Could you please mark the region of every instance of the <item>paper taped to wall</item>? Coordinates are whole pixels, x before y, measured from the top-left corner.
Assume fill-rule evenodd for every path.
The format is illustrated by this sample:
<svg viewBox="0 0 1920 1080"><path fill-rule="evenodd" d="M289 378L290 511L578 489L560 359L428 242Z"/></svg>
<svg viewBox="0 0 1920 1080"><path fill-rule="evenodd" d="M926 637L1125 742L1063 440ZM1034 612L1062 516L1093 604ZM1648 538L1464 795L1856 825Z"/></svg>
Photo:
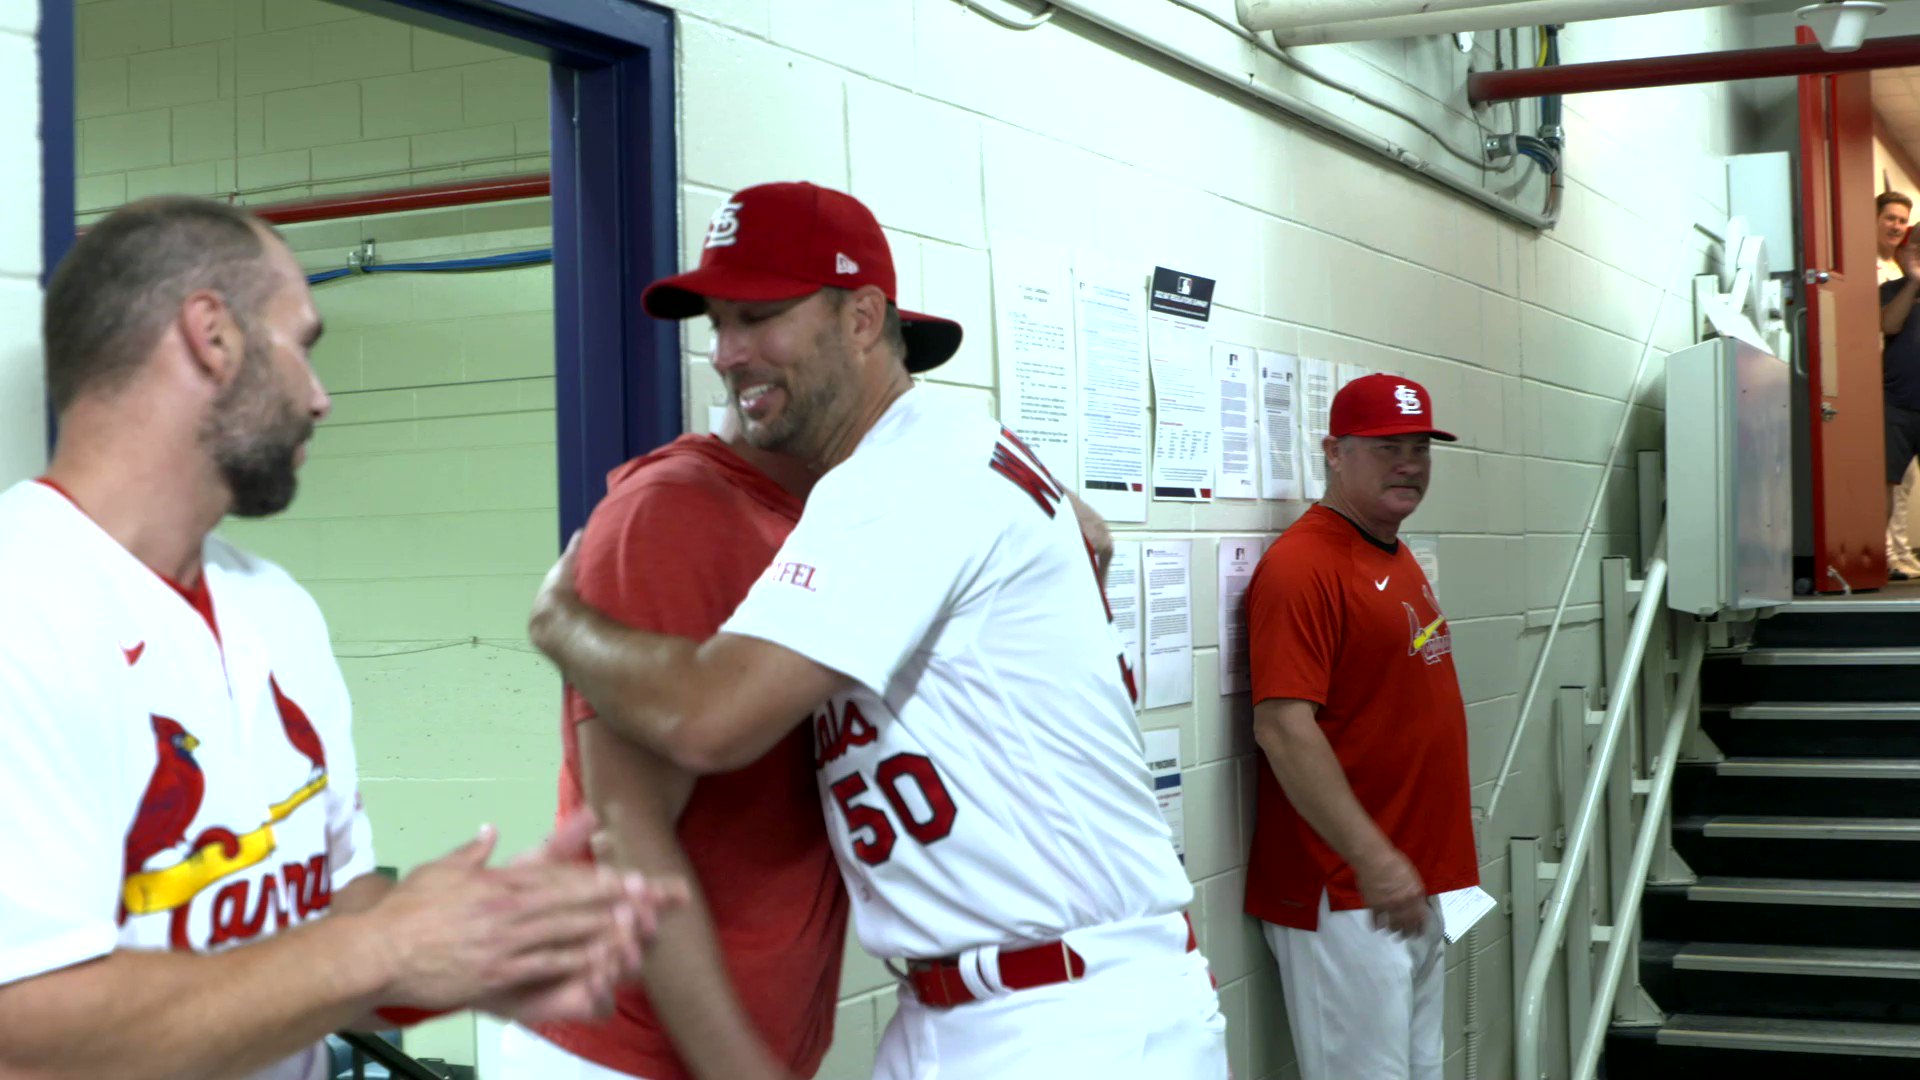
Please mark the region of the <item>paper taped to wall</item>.
<svg viewBox="0 0 1920 1080"><path fill-rule="evenodd" d="M1079 381L1073 340L1072 281L1067 251L1017 237L996 236L992 247L992 277L999 384L999 419L1028 445L1056 478L1071 491L1079 489Z"/></svg>

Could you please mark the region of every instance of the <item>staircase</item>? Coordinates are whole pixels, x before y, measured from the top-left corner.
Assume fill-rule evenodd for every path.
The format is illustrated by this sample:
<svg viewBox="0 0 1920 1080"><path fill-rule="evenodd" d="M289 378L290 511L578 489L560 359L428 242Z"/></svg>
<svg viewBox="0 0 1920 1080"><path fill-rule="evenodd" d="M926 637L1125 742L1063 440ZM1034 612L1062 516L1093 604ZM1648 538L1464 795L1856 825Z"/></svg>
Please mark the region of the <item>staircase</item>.
<svg viewBox="0 0 1920 1080"><path fill-rule="evenodd" d="M1645 897L1641 980L1668 1018L1660 1027L1616 1027L1609 1037L1603 1074L1617 1080L1802 1077L1920 1078L1920 600L1804 601L1758 624L1753 649L1709 658L1702 674L1703 728L1727 760L1680 765L1673 795L1675 849L1699 877L1693 884L1651 885Z"/></svg>

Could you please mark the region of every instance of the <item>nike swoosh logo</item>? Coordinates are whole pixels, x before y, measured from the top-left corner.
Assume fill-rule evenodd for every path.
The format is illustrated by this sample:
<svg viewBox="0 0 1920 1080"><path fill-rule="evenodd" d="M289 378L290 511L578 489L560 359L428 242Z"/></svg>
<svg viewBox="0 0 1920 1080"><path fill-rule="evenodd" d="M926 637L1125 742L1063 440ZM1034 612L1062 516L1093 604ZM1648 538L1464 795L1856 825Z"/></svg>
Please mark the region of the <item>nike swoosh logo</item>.
<svg viewBox="0 0 1920 1080"><path fill-rule="evenodd" d="M122 648L128 667L135 666L143 654L147 643L142 641L130 648Z"/></svg>
<svg viewBox="0 0 1920 1080"><path fill-rule="evenodd" d="M1383 591L1390 580L1390 576L1384 577L1373 583L1377 591Z"/></svg>

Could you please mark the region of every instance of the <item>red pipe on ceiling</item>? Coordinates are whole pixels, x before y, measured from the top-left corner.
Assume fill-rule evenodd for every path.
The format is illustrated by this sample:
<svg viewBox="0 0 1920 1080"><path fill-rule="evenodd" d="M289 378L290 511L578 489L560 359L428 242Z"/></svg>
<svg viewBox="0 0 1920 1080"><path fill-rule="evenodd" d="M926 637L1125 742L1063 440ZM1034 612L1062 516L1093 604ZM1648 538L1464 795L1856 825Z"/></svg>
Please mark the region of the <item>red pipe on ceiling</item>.
<svg viewBox="0 0 1920 1080"><path fill-rule="evenodd" d="M1872 39L1853 52L1829 52L1813 44L1474 73L1468 79L1468 97L1474 105L1503 100L1580 93L1910 66L1920 64L1920 35Z"/></svg>
<svg viewBox="0 0 1920 1080"><path fill-rule="evenodd" d="M470 205L548 196L551 191L550 174L538 173L456 181L447 183L362 192L302 200L245 206L248 213L276 225Z"/></svg>

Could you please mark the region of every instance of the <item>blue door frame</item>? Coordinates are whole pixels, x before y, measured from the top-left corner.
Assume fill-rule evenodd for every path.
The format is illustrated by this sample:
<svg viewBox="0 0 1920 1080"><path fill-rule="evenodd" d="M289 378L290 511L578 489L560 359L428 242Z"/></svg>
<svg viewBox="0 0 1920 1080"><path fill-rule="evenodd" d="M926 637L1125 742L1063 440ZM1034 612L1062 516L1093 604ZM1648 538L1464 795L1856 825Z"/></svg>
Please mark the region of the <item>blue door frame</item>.
<svg viewBox="0 0 1920 1080"><path fill-rule="evenodd" d="M334 0L369 13L477 40L552 64L552 182L556 340L555 373L561 540L584 524L611 467L674 438L683 425L678 326L646 318L636 304L641 285L678 269L673 74L673 24L670 12L634 1L590 3L573 0ZM75 157L74 0L41 0L44 265L48 274L73 243Z"/></svg>

